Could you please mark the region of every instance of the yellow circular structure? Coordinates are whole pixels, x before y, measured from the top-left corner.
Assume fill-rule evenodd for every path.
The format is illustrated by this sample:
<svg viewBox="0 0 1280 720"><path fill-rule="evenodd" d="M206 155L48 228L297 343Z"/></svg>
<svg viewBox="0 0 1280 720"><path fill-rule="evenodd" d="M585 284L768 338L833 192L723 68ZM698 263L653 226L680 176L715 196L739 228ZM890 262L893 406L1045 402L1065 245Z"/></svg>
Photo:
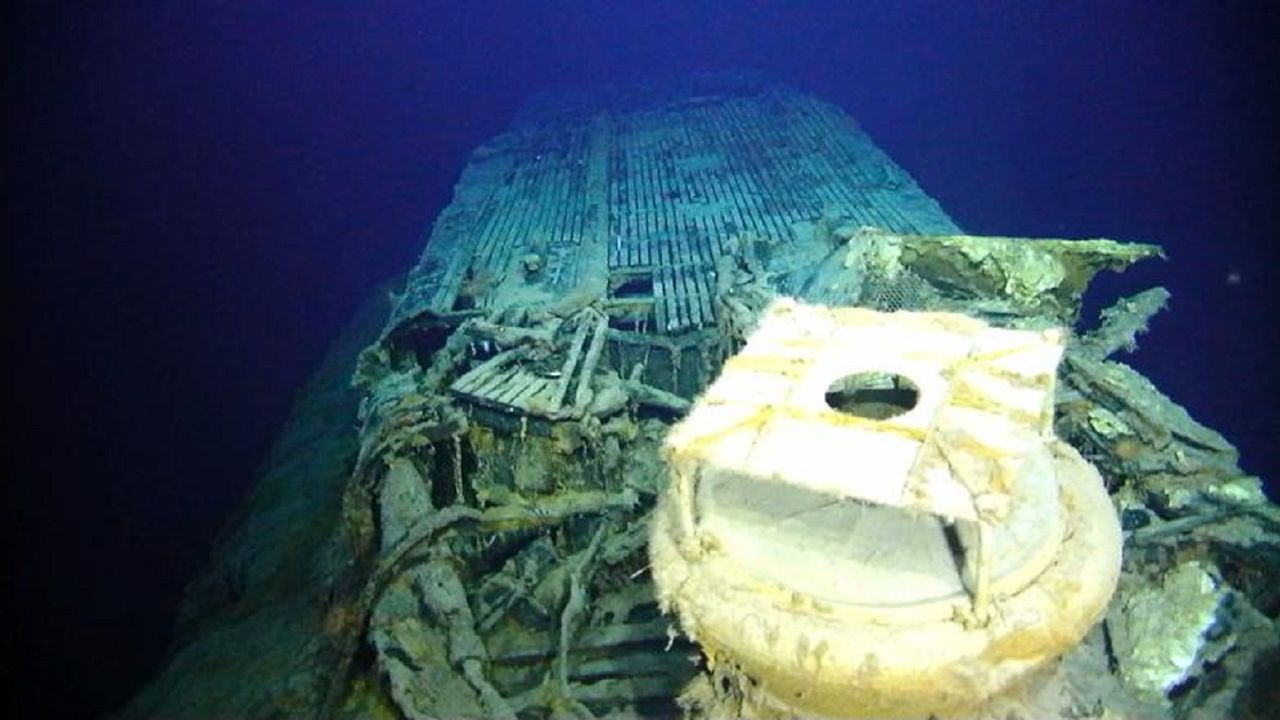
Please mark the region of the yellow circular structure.
<svg viewBox="0 0 1280 720"><path fill-rule="evenodd" d="M844 717L912 717L969 711L1078 643L1104 611L1118 578L1121 541L1114 511L1096 470L1051 433L1053 373L1062 349L1059 334L1000 330L962 316L819 308L781 301L768 311L758 330L667 441L672 478L655 514L649 548L660 599L714 663L730 663L750 679L749 709Z"/></svg>

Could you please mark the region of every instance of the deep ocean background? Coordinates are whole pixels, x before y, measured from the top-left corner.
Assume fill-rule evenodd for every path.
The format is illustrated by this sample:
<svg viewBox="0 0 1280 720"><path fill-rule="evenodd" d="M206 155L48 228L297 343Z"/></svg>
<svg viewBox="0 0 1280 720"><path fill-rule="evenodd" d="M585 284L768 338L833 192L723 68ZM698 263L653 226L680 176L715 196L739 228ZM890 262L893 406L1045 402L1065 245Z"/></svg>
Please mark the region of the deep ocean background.
<svg viewBox="0 0 1280 720"><path fill-rule="evenodd" d="M1280 278L1272 250L1280 220L1276 39L1280 30L1275 4L1202 2L1116 3L701 3L657 2L106 3L33 8L5 17L7 229L5 233L6 395L4 642L7 701L47 717L95 716L124 703L161 664L183 585L203 566L212 537L236 507L299 387L371 286L410 267L472 148L505 128L521 100L540 88L735 68L756 69L840 105L968 231L981 234L1120 238L1161 242L1170 258L1102 279L1094 307L1122 293L1164 283L1174 296L1131 361L1179 403L1241 447L1245 470L1279 478L1275 307Z"/></svg>

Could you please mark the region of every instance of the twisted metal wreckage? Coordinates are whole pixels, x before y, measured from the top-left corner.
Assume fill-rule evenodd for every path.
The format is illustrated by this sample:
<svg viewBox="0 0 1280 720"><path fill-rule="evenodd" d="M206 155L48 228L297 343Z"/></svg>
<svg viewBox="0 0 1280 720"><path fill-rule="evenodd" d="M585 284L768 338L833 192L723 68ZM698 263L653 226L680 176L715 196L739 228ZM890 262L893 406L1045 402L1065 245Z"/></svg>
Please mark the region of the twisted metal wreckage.
<svg viewBox="0 0 1280 720"><path fill-rule="evenodd" d="M758 678L723 652L700 649L662 608L650 572L650 517L668 479L663 439L746 341L770 302L783 295L821 306L959 313L996 327L1038 332L1074 326L1091 276L1162 254L1157 246L1108 241L969 237L834 106L752 79L716 77L673 88L653 87L534 100L506 133L477 148L377 340L358 356L359 443L325 461L325 478L350 469L338 512L317 515L307 540L288 540L295 562L272 561L253 518L289 504L256 496L245 519L219 546L214 571L193 586L183 640L169 668L125 714L202 714L199 683L178 684L222 653L218 644L257 624L292 649L275 670L222 695L242 715L485 717L789 714L786 705L759 701ZM1114 304L1091 332L1070 333L1050 391L1050 428L1100 471L1125 531L1123 568L1104 622L1017 696L970 711L1103 717L1149 714L1188 717L1248 714L1253 668L1275 646L1280 516L1221 435L1199 424L1114 354L1129 349L1170 294L1155 287ZM286 605L305 619L285 631L276 608ZM280 582L285 564L306 565L305 579ZM284 470L263 483L288 488L296 471ZM285 599L314 594L327 587L321 607ZM228 592L227 568L240 568L240 591Z"/></svg>

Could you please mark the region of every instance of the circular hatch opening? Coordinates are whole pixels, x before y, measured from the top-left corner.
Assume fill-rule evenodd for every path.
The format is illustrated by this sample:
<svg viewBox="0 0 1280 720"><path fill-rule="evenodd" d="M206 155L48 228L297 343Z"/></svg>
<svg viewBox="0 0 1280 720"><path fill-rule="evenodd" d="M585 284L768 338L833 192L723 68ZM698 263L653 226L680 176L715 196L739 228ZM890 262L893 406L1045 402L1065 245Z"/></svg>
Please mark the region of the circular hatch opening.
<svg viewBox="0 0 1280 720"><path fill-rule="evenodd" d="M839 378L828 387L825 393L825 400L828 406L837 411L865 419L884 420L904 414L914 408L919 399L919 388L909 379L899 374L884 372L860 372Z"/></svg>

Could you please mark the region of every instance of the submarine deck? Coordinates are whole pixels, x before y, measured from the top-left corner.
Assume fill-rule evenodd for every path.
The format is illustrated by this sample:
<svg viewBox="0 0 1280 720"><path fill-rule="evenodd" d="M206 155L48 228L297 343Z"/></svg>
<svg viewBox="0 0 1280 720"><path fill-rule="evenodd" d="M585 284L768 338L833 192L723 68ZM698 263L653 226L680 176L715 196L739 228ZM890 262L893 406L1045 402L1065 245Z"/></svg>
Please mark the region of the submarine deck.
<svg viewBox="0 0 1280 720"><path fill-rule="evenodd" d="M780 290L797 291L831 247L822 241L832 219L907 234L949 234L959 230L943 211L838 108L786 88L745 79L715 77L672 87L544 97L527 105L510 130L475 149L455 189L453 201L439 217L391 319L388 331L416 317L462 318L519 306L551 304L577 293L605 295L615 324L651 333L675 334L715 325L716 262L744 238L764 239L778 249L764 267Z"/></svg>

